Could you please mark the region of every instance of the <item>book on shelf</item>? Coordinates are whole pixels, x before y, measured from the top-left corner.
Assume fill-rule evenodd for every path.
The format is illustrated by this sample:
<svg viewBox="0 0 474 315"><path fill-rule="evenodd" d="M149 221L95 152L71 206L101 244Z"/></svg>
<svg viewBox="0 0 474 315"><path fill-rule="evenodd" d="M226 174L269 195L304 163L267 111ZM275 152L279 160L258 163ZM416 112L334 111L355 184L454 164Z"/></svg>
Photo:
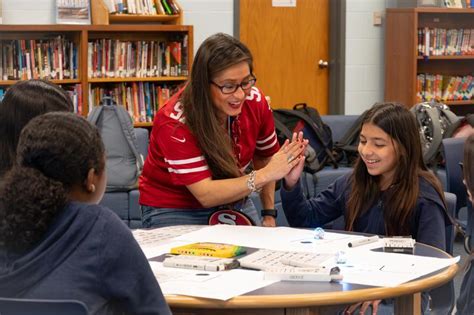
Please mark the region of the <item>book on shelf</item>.
<svg viewBox="0 0 474 315"><path fill-rule="evenodd" d="M419 28L417 34L418 35L417 46L418 55L427 57L430 56L451 56L474 55L474 29L462 28L457 29L431 28L425 27L423 28Z"/></svg>
<svg viewBox="0 0 474 315"><path fill-rule="evenodd" d="M89 78L140 77L181 76L186 76L188 72L187 60L188 52L187 35L176 40L168 41L124 41L116 39L99 39L88 42L88 74Z"/></svg>
<svg viewBox="0 0 474 315"><path fill-rule="evenodd" d="M83 112L82 85L80 84L75 84L73 85L61 85L61 86L67 93L71 99L73 103L74 108L74 112L82 116Z"/></svg>
<svg viewBox="0 0 474 315"><path fill-rule="evenodd" d="M460 76L450 76L438 74L417 74L417 102L428 101L435 99L439 101L465 101L474 99L474 80L472 75Z"/></svg>
<svg viewBox="0 0 474 315"><path fill-rule="evenodd" d="M128 82L124 83L120 83L101 85L89 85L89 111L94 106L98 106L101 100L105 96L109 96L118 104L124 106L134 122L139 123L152 122L156 113L166 102L171 96L179 90L180 84L166 84L154 82Z"/></svg>
<svg viewBox="0 0 474 315"><path fill-rule="evenodd" d="M18 40L0 40L0 78L3 80L16 80L39 79L53 80L78 79L78 47L74 42L63 37L59 36L51 39L41 40L28 40L24 39Z"/></svg>
<svg viewBox="0 0 474 315"><path fill-rule="evenodd" d="M56 20L57 24L91 24L90 11L90 4L89 0L56 0Z"/></svg>
<svg viewBox="0 0 474 315"><path fill-rule="evenodd" d="M108 9L109 13L116 14L122 14L145 15L176 15L180 13L180 9L174 0L103 0L105 5Z"/></svg>

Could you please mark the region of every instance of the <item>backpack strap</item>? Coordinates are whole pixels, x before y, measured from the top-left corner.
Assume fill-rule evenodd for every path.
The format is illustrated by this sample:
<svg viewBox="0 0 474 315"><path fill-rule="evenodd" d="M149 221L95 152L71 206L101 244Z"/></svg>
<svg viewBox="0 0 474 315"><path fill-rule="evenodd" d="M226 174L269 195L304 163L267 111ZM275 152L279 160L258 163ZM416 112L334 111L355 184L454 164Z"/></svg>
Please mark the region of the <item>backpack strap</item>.
<svg viewBox="0 0 474 315"><path fill-rule="evenodd" d="M286 125L282 123L282 122L275 118L274 120L275 128L279 131L283 133L283 134L287 139L291 139L292 137L292 133Z"/></svg>
<svg viewBox="0 0 474 315"><path fill-rule="evenodd" d="M117 107L121 105L112 105L116 107L116 113L120 123L123 132L132 151L136 158L138 171L141 173L144 163L143 158L138 151L136 145L137 141L135 133L133 129L133 122L130 116L123 106L121 110Z"/></svg>
<svg viewBox="0 0 474 315"><path fill-rule="evenodd" d="M336 159L334 156L332 151L328 148L328 144L321 135L319 131L314 125L315 124L313 120L307 115L301 112L296 110L278 109L277 108L276 112L283 113L289 116L294 116L299 118L303 120L307 125L311 127L318 139L323 145L326 153L331 162L334 166L336 168L338 164ZM325 163L320 163L323 164Z"/></svg>
<svg viewBox="0 0 474 315"><path fill-rule="evenodd" d="M88 121L95 126L96 126L98 122L102 112L103 108L102 106L95 106L90 112L87 118Z"/></svg>
<svg viewBox="0 0 474 315"><path fill-rule="evenodd" d="M428 149L424 156L425 160L425 163L429 164L436 157L439 148L441 144L442 140L441 126L437 109L432 107L425 107L424 109L429 117L432 124L432 139L431 144Z"/></svg>
<svg viewBox="0 0 474 315"><path fill-rule="evenodd" d="M358 139L361 130L363 119L364 121L366 111L360 115L352 125L346 132L340 140L335 143L335 147L345 150L351 150L349 151L357 150L357 145L354 144Z"/></svg>

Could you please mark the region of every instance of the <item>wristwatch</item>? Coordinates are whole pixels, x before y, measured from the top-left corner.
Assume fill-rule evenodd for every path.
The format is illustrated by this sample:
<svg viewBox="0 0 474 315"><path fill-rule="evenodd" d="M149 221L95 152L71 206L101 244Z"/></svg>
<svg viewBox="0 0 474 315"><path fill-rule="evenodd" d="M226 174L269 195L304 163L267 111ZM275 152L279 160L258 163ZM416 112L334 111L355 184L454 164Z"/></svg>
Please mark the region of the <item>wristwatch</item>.
<svg viewBox="0 0 474 315"><path fill-rule="evenodd" d="M261 214L262 218L264 216L271 216L275 218L277 218L278 211L275 209L265 209L261 210Z"/></svg>

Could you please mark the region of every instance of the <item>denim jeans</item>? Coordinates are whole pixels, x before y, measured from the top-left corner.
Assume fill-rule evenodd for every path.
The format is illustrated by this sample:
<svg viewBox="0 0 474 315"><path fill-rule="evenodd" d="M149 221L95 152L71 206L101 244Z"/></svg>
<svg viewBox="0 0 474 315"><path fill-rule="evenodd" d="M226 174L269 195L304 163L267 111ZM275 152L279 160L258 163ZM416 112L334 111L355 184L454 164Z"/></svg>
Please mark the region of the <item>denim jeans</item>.
<svg viewBox="0 0 474 315"><path fill-rule="evenodd" d="M142 217L142 224L144 228L153 228L177 225L208 225L208 216L218 208L181 209L179 208L158 208L150 206L141 205ZM261 225L261 220L251 199L247 199L242 211L254 221L256 225Z"/></svg>

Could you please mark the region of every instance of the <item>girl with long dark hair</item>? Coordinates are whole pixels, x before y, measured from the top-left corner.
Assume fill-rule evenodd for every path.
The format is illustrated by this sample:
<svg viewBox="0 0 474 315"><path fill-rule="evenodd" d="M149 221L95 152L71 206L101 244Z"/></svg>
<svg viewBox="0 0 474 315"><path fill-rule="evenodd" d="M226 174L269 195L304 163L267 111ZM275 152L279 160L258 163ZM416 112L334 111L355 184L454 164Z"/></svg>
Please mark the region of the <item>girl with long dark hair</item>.
<svg viewBox="0 0 474 315"><path fill-rule="evenodd" d="M401 104L391 103L381 103L373 106L367 113L362 124L358 149L359 156L355 163L353 173L338 179L324 191L310 200L305 199L299 183L304 161L300 162L285 178L281 194L284 211L291 226L304 227L319 227L343 215L346 230L389 236L411 236L417 241L445 250L446 246L445 228L450 222L447 216L443 190L437 178L428 170L423 161L421 144L416 121L412 113ZM361 307L362 315L370 303L366 301ZM374 304L374 314L379 302Z"/></svg>

